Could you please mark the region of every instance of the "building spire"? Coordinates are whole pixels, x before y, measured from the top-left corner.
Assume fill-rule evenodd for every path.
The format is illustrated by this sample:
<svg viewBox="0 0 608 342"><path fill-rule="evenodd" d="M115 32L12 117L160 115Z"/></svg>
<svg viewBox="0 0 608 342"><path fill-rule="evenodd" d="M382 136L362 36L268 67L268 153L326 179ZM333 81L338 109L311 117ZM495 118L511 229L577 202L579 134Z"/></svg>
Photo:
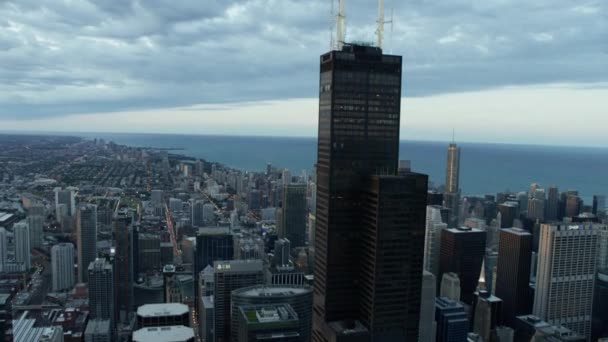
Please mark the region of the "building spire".
<svg viewBox="0 0 608 342"><path fill-rule="evenodd" d="M345 42L346 27L345 20L346 18L344 8L344 4L345 0L338 0L339 2L338 8L338 12L336 16L336 49L341 50Z"/></svg>

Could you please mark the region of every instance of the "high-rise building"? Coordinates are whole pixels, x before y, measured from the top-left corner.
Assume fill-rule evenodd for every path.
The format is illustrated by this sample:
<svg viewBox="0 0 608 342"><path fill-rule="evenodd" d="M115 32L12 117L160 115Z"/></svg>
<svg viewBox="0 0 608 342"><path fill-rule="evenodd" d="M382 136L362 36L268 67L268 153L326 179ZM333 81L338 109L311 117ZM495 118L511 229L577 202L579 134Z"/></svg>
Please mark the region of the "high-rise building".
<svg viewBox="0 0 608 342"><path fill-rule="evenodd" d="M362 214L365 205L362 199L368 177L374 174L397 174L398 158L402 60L400 56L384 55L379 47L345 44L338 49L320 56L319 118L318 141L315 250L315 282L313 318L313 341L326 341L342 337L348 332L352 336L369 334L366 327L359 322L362 311L359 283L362 271L360 267L363 229ZM421 277L423 270L419 270L416 276Z"/></svg>
<svg viewBox="0 0 608 342"><path fill-rule="evenodd" d="M179 325L190 326L190 311L187 305L180 303L158 303L154 304L147 304L137 307L137 324L138 328L149 327L155 327Z"/></svg>
<svg viewBox="0 0 608 342"><path fill-rule="evenodd" d="M126 322L134 309L134 290L133 286L135 258L134 247L137 243L136 234L136 228L132 223L132 217L133 213L128 209L122 208L115 213L113 220L113 231L115 242L114 275L116 302L116 317L117 321Z"/></svg>
<svg viewBox="0 0 608 342"><path fill-rule="evenodd" d="M142 273L157 271L162 265L161 258L161 244L160 237L156 234L142 233L138 235L138 271ZM182 248L184 253L182 257L185 264L187 256L186 252L188 249L184 248L185 242Z"/></svg>
<svg viewBox="0 0 608 342"><path fill-rule="evenodd" d="M214 268L215 285L214 294L214 328L215 342L226 342L236 340L237 331L231 330L231 324L232 320L231 313L231 295L234 290L245 287L262 284L264 283L264 273L262 260L230 260L228 261L214 261Z"/></svg>
<svg viewBox="0 0 608 342"><path fill-rule="evenodd" d="M238 316L239 311L237 307L248 305L272 305L287 304L291 306L297 315L299 320L296 330L301 338L297 341L309 342L311 338L312 316L312 289L304 286L266 285L258 285L235 290L232 294L232 323L236 325L231 328L237 331L240 330Z"/></svg>
<svg viewBox="0 0 608 342"><path fill-rule="evenodd" d="M92 319L100 319L114 321L114 291L113 268L110 262L109 262L104 259L99 258L89 264L88 271L89 305L90 315Z"/></svg>
<svg viewBox="0 0 608 342"><path fill-rule="evenodd" d="M530 276L532 245L532 234L519 228L507 228L500 231L500 237L495 292L496 296L503 299L502 310L502 315L504 322L508 325L512 325L517 316L529 314L531 311L531 304L532 300L530 286Z"/></svg>
<svg viewBox="0 0 608 342"><path fill-rule="evenodd" d="M598 240L597 263L597 270L596 283L594 292L593 311L593 337L595 338L601 336L608 337L608 325L604 323L608 322L608 306L604 304L608 302L608 225L598 225Z"/></svg>
<svg viewBox="0 0 608 342"><path fill-rule="evenodd" d="M163 191L161 190L152 190L151 193L151 202L156 206L161 206L163 202Z"/></svg>
<svg viewBox="0 0 608 342"><path fill-rule="evenodd" d="M596 255L598 244L598 226L590 224L542 224L541 229L538 262L538 268L533 311L534 315L556 326L563 326L581 334L590 339L591 335L591 322L594 286L596 270Z"/></svg>
<svg viewBox="0 0 608 342"><path fill-rule="evenodd" d="M486 232L478 229L464 227L446 229L442 231L440 261L440 278L444 273L453 272L459 276L461 288L461 300L468 305L473 305L473 295L477 287L479 277L485 252Z"/></svg>
<svg viewBox="0 0 608 342"><path fill-rule="evenodd" d="M191 218L192 226L197 227L202 227L205 225L204 214L204 208L205 202L202 200L198 200L196 201L195 201L192 207L192 213Z"/></svg>
<svg viewBox="0 0 608 342"><path fill-rule="evenodd" d="M236 308L236 315L238 315L238 329L234 335L233 342L244 342L266 340L271 339L284 342L304 342L298 331L299 323L299 317L293 310L289 304L268 304L259 306L247 305L243 305Z"/></svg>
<svg viewBox="0 0 608 342"><path fill-rule="evenodd" d="M435 317L435 321L437 326L436 331L436 342L467 342L467 335L469 328L469 321L464 306L457 301L442 297L436 298Z"/></svg>
<svg viewBox="0 0 608 342"><path fill-rule="evenodd" d="M515 219L518 217L518 203L509 201L510 202L505 202L498 205L498 210L501 216L500 224L500 228L508 228L513 227Z"/></svg>
<svg viewBox="0 0 608 342"><path fill-rule="evenodd" d="M88 282L88 265L95 260L97 256L97 206L92 204L85 204L79 206L76 213L77 235L78 268L78 282Z"/></svg>
<svg viewBox="0 0 608 342"><path fill-rule="evenodd" d="M443 273L440 281L439 296L451 299L456 301L460 301L461 295L461 290L460 279L458 274L451 272Z"/></svg>
<svg viewBox="0 0 608 342"><path fill-rule="evenodd" d="M421 304L419 326L419 335L418 342L431 341L435 341L435 332L436 328L435 317L436 281L435 277L432 273L425 270L423 273L422 283Z"/></svg>
<svg viewBox="0 0 608 342"><path fill-rule="evenodd" d="M448 147L447 159L446 166L446 171L445 192L451 193L455 193L459 192L459 181L460 159L460 148L454 143L450 143Z"/></svg>
<svg viewBox="0 0 608 342"><path fill-rule="evenodd" d="M26 220L28 225L30 228L30 242L31 248L38 248L42 246L43 238L43 230L44 218L43 216L30 214L28 215Z"/></svg>
<svg viewBox="0 0 608 342"><path fill-rule="evenodd" d="M4 265L7 261L8 248L7 239L7 233L5 229L6 228L0 227L0 273L4 271Z"/></svg>
<svg viewBox="0 0 608 342"><path fill-rule="evenodd" d="M476 302L474 307L473 324L474 332L480 335L484 341L497 341L497 334L496 329L502 322L502 307L503 301L499 298L486 291L480 291L476 293Z"/></svg>
<svg viewBox="0 0 608 342"><path fill-rule="evenodd" d="M558 219L559 207L559 191L557 187L548 187L547 198L545 213L545 219L548 221L555 221Z"/></svg>
<svg viewBox="0 0 608 342"><path fill-rule="evenodd" d="M363 224L361 250L362 257L358 266L361 270L359 299L361 307L360 320L368 328L373 340L395 341L399 340L414 341L418 339L422 277L423 269L425 216L428 179L426 175L407 173L399 176L372 176L363 196L362 220Z"/></svg>
<svg viewBox="0 0 608 342"><path fill-rule="evenodd" d="M447 224L442 221L441 210L442 207L438 206L427 206L426 221L425 246L424 249L424 269L435 275L439 275L439 260L440 256L441 234L442 230L447 229Z"/></svg>
<svg viewBox="0 0 608 342"><path fill-rule="evenodd" d="M602 195L595 195L593 196L592 209L592 213L596 215L600 215L604 213L606 208L606 196Z"/></svg>
<svg viewBox="0 0 608 342"><path fill-rule="evenodd" d="M53 292L54 291L70 290L75 284L74 259L74 246L70 243L60 243L53 246L51 250L52 285Z"/></svg>
<svg viewBox="0 0 608 342"><path fill-rule="evenodd" d="M278 266L289 265L291 245L289 239L277 239L274 244L274 252L273 265Z"/></svg>
<svg viewBox="0 0 608 342"><path fill-rule="evenodd" d="M13 230L15 238L15 259L17 263L21 263L28 270L31 266L31 256L30 237L30 233L29 226L24 222L20 222L14 225Z"/></svg>
<svg viewBox="0 0 608 342"><path fill-rule="evenodd" d="M93 319L88 321L84 336L84 342L112 342L112 338L111 323L109 319L104 320L102 319Z"/></svg>
<svg viewBox="0 0 608 342"><path fill-rule="evenodd" d="M134 331L132 337L133 342L145 342L160 341L183 342L195 342L195 336L193 328L181 325L176 326L154 327L147 327Z"/></svg>
<svg viewBox="0 0 608 342"><path fill-rule="evenodd" d="M544 220L545 210L545 200L543 199L538 198L534 197L535 198L530 198L528 202L527 218L534 221L538 220L542 221Z"/></svg>
<svg viewBox="0 0 608 342"><path fill-rule="evenodd" d="M306 184L292 183L283 186L282 207L282 219L281 230L279 230L279 238L286 238L290 241L293 248L306 246L305 245L307 210L306 191Z"/></svg>
<svg viewBox="0 0 608 342"><path fill-rule="evenodd" d="M72 217L75 213L75 196L74 192L70 189L63 190L60 188L56 188L55 191L56 218L58 219L62 216L57 212L59 212L57 208L62 204L66 206L67 210L67 215Z"/></svg>
<svg viewBox="0 0 608 342"><path fill-rule="evenodd" d="M566 217L570 217L570 218L578 216L580 214L582 207L582 201L580 197L579 197L577 193L569 191L569 193L566 197L565 206L565 211L564 216Z"/></svg>

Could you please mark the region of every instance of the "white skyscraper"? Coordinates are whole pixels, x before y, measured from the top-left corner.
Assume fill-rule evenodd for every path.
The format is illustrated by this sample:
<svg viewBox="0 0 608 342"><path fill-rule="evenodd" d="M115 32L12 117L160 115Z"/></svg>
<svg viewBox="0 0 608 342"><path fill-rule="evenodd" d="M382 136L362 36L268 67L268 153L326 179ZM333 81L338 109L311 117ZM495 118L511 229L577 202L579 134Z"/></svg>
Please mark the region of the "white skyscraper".
<svg viewBox="0 0 608 342"><path fill-rule="evenodd" d="M92 204L83 204L77 210L76 220L77 228L77 239L78 261L78 282L88 282L88 265L96 259L97 255L97 226L98 222L97 217L97 206Z"/></svg>
<svg viewBox="0 0 608 342"><path fill-rule="evenodd" d="M419 337L418 341L422 342L429 341L435 341L435 332L436 328L435 317L435 306L436 284L436 279L433 274L425 270L423 273L422 283L421 304L419 328Z"/></svg>
<svg viewBox="0 0 608 342"><path fill-rule="evenodd" d="M26 269L29 269L31 266L31 258L30 233L29 226L24 222L20 222L15 224L13 228L15 239L15 258L17 263L23 263Z"/></svg>
<svg viewBox="0 0 608 342"><path fill-rule="evenodd" d="M424 269L436 276L439 274L439 259L440 255L441 233L442 230L447 228L447 224L442 222L441 212L438 206L427 206L426 227L424 253Z"/></svg>
<svg viewBox="0 0 608 342"><path fill-rule="evenodd" d="M52 247L51 252L52 282L53 291L70 290L75 284L74 267L74 246L70 243L61 243Z"/></svg>
<svg viewBox="0 0 608 342"><path fill-rule="evenodd" d="M291 183L291 174L289 170L288 169L284 169L282 173L282 181L283 185L286 185Z"/></svg>
<svg viewBox="0 0 608 342"><path fill-rule="evenodd" d="M533 314L546 321L556 326L563 326L590 338L591 334L591 321L596 265L596 254L598 246L598 226L591 224L543 224L541 228L538 255L538 267Z"/></svg>
<svg viewBox="0 0 608 342"><path fill-rule="evenodd" d="M38 248L42 245L43 239L43 229L44 217L39 215L28 215L27 219L27 223L30 229L30 244L32 248Z"/></svg>
<svg viewBox="0 0 608 342"><path fill-rule="evenodd" d="M4 264L6 263L7 257L7 235L6 237L7 232L6 232L5 228L0 227L0 272L4 272Z"/></svg>

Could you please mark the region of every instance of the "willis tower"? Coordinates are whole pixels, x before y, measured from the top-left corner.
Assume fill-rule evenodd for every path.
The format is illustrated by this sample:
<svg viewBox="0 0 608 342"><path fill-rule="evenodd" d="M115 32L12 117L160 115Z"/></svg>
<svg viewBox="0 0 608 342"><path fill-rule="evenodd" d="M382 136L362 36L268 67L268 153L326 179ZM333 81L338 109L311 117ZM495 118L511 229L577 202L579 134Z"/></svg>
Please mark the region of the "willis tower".
<svg viewBox="0 0 608 342"><path fill-rule="evenodd" d="M316 224L313 319L313 341L417 341L423 266L423 254L428 176L409 172L399 172L398 167L402 64L401 56L382 54L380 36L378 46L343 43L343 10L341 5L338 17L338 47L320 57L320 70Z"/></svg>

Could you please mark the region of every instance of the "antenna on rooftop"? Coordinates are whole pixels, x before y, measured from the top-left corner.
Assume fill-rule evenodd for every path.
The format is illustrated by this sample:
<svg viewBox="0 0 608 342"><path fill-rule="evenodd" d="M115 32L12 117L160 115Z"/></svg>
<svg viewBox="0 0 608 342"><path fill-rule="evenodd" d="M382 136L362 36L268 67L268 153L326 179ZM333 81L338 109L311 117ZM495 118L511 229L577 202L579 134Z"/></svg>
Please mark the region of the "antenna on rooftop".
<svg viewBox="0 0 608 342"><path fill-rule="evenodd" d="M376 34L377 36L377 46L380 48L384 47L383 46L384 32L384 24L389 23L391 24L391 39L392 37L392 10L391 13L391 20L389 21L385 21L384 14L384 7L383 0L378 0L378 14Z"/></svg>
<svg viewBox="0 0 608 342"><path fill-rule="evenodd" d="M334 49L335 45L334 34L334 25L333 20L334 22L335 13L334 4L335 0L330 0L330 18L329 22L330 40L330 50Z"/></svg>
<svg viewBox="0 0 608 342"><path fill-rule="evenodd" d="M345 0L338 0L339 4L338 13L336 16L336 49L341 50L345 42L345 35L346 31L345 22L346 16L345 18L344 4Z"/></svg>

